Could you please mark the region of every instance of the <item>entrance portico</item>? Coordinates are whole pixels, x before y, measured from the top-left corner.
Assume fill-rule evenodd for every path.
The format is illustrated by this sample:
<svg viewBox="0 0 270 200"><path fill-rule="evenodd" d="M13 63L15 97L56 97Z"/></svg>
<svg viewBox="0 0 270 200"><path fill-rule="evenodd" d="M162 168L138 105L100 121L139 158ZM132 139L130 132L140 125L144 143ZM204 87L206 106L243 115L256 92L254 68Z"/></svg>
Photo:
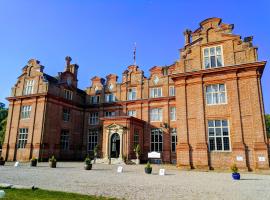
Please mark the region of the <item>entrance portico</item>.
<svg viewBox="0 0 270 200"><path fill-rule="evenodd" d="M134 133L135 131L139 138L138 142L143 148L143 127L144 121L140 120L133 117L125 116L117 116L119 117L114 117L102 118L103 124L103 137L102 150L104 159L109 161L113 158L114 159L123 160L123 158L132 159L136 159L135 155L133 151L134 145Z"/></svg>

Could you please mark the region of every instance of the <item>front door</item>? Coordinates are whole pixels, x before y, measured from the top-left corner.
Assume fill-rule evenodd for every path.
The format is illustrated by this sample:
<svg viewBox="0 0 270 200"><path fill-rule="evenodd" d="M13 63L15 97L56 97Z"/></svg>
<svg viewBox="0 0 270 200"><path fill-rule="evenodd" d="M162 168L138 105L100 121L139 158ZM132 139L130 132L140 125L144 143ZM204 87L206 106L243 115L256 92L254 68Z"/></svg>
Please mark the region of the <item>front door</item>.
<svg viewBox="0 0 270 200"><path fill-rule="evenodd" d="M119 158L120 148L120 137L118 133L114 133L111 138L111 158Z"/></svg>

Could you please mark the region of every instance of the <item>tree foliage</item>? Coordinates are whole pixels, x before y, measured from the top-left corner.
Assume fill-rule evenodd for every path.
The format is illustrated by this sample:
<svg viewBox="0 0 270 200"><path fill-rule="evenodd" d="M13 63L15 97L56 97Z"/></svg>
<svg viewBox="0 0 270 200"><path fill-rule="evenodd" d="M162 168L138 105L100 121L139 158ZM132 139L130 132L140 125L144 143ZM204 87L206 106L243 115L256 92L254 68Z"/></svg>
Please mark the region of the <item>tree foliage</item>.
<svg viewBox="0 0 270 200"><path fill-rule="evenodd" d="M266 125L267 135L270 139L270 114L266 114L265 117Z"/></svg>
<svg viewBox="0 0 270 200"><path fill-rule="evenodd" d="M4 104L0 102L0 147L2 146L4 139L5 132L6 128L7 118L8 113L8 109L5 108L5 104Z"/></svg>

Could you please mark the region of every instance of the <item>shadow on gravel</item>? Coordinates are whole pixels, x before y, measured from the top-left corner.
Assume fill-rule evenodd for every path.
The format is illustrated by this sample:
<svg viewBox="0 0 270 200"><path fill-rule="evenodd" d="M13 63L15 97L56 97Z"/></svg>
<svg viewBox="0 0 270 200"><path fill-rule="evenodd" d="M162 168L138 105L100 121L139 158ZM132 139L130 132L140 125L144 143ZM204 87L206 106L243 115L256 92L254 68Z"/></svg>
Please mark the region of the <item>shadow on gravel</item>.
<svg viewBox="0 0 270 200"><path fill-rule="evenodd" d="M251 178L241 178L240 181L243 180L261 180L263 179Z"/></svg>

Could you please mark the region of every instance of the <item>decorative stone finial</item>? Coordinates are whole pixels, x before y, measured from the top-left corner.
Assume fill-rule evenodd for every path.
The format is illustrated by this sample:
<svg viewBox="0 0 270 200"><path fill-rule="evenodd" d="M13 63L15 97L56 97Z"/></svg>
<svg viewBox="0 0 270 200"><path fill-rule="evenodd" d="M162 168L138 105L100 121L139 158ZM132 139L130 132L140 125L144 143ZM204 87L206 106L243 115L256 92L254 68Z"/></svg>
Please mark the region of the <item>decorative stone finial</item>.
<svg viewBox="0 0 270 200"><path fill-rule="evenodd" d="M69 66L72 60L73 59L69 56L67 56L65 57L66 63L66 65Z"/></svg>

